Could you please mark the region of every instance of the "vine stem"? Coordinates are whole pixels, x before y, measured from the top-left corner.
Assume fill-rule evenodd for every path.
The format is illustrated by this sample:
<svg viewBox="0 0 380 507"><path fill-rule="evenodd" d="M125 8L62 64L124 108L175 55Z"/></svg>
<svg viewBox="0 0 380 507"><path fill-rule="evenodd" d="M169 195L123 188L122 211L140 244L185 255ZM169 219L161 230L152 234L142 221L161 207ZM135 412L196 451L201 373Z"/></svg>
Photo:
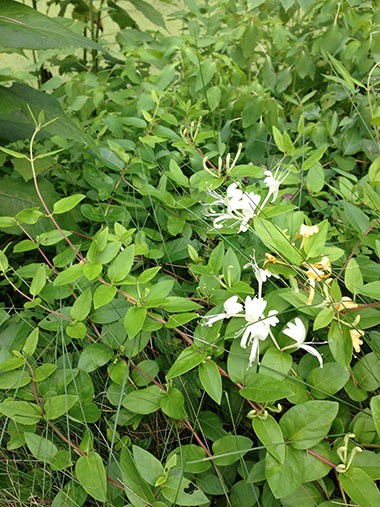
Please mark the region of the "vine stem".
<svg viewBox="0 0 380 507"><path fill-rule="evenodd" d="M42 127L40 124L37 124L35 129L32 135L29 147L29 161L31 165L33 180L36 192L39 199L48 217L59 232L63 238L74 252L79 260L83 260L83 258L70 240L66 235L57 222L54 217L52 213L49 209L40 191L37 179L35 167L35 160L33 151L33 147L35 139L37 135L40 131Z"/></svg>

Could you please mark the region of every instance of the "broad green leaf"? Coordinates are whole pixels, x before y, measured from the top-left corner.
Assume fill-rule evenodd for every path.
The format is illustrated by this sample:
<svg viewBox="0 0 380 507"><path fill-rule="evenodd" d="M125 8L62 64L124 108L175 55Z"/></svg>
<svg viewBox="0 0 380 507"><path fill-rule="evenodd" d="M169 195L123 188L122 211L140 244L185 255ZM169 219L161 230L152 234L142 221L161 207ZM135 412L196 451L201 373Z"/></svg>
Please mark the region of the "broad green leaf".
<svg viewBox="0 0 380 507"><path fill-rule="evenodd" d="M121 475L122 483L125 487L125 493L130 502L133 502L134 507L146 507L147 504L153 504L154 500L154 496L151 489L139 473L137 469L129 449L124 446L121 451L120 464Z"/></svg>
<svg viewBox="0 0 380 507"><path fill-rule="evenodd" d="M77 461L75 467L75 474L80 484L87 493L93 498L102 502L105 502L107 497L107 481L105 468L102 459L98 453L94 452L90 452L87 456L81 456Z"/></svg>
<svg viewBox="0 0 380 507"><path fill-rule="evenodd" d="M160 406L160 402L163 395L163 391L156 385L153 385L146 388L140 390L134 391L128 394L123 398L122 405L126 408L133 413L138 414L146 415L154 412L158 410Z"/></svg>
<svg viewBox="0 0 380 507"><path fill-rule="evenodd" d="M270 488L275 498L282 498L286 497L295 491L301 486L303 478L303 453L302 453L286 445L286 454L285 461L283 465L274 457L268 452L265 459L265 476L268 482Z"/></svg>
<svg viewBox="0 0 380 507"><path fill-rule="evenodd" d="M360 388L364 389L367 391L374 391L379 388L380 384L380 364L377 353L372 352L360 358L353 367L352 370L356 381Z"/></svg>
<svg viewBox="0 0 380 507"><path fill-rule="evenodd" d="M268 220L257 218L255 218L254 225L255 230L258 236L261 240L269 249L278 254L280 258L284 258L290 262L299 265L304 261L303 257L296 247L292 245L290 241L282 231Z"/></svg>
<svg viewBox="0 0 380 507"><path fill-rule="evenodd" d="M117 283L121 281L126 278L130 271L132 267L134 259L135 251L135 246L132 244L124 249L123 251L118 254L111 264L108 270L108 276L112 283Z"/></svg>
<svg viewBox="0 0 380 507"><path fill-rule="evenodd" d="M25 386L31 382L31 378L25 369L24 371L14 370L0 375L0 389L19 389Z"/></svg>
<svg viewBox="0 0 380 507"><path fill-rule="evenodd" d="M0 21L0 46L11 48L34 49L67 48L69 47L94 49L103 51L102 47L90 40L70 30L59 18L53 19L43 14L32 8L18 2L10 0L2 0L2 6Z"/></svg>
<svg viewBox="0 0 380 507"><path fill-rule="evenodd" d="M55 497L50 507L82 507L86 500L87 494L82 487L73 480L70 480L65 486Z"/></svg>
<svg viewBox="0 0 380 507"><path fill-rule="evenodd" d="M228 466L240 460L252 447L253 443L251 439L247 437L239 435L229 435L219 439L213 443L212 447L213 453L213 464L220 466Z"/></svg>
<svg viewBox="0 0 380 507"><path fill-rule="evenodd" d="M140 387L144 387L150 384L154 378L158 375L159 371L159 367L156 361L149 360L145 360L138 363L138 370L135 368L132 372L133 383L134 382L136 386Z"/></svg>
<svg viewBox="0 0 380 507"><path fill-rule="evenodd" d="M188 312L202 308L203 307L196 302L186 298L175 296L170 296L165 299L165 301L162 305L163 309L169 312Z"/></svg>
<svg viewBox="0 0 380 507"><path fill-rule="evenodd" d="M24 364L25 363L25 359L21 357L11 357L11 358L1 363L0 364L0 372L12 371L13 370L18 368Z"/></svg>
<svg viewBox="0 0 380 507"><path fill-rule="evenodd" d="M35 458L45 463L51 463L58 450L55 444L46 438L40 436L34 433L26 432L24 434L26 443L30 451Z"/></svg>
<svg viewBox="0 0 380 507"><path fill-rule="evenodd" d="M360 233L364 233L368 230L370 226L370 222L366 214L357 206L347 201L343 201L342 206L347 223L353 227L356 231Z"/></svg>
<svg viewBox="0 0 380 507"><path fill-rule="evenodd" d="M280 380L261 373L253 374L250 378L250 387L243 388L239 392L241 396L247 399L261 403L271 403L290 396L294 394L291 383L284 380Z"/></svg>
<svg viewBox="0 0 380 507"><path fill-rule="evenodd" d="M138 280L141 283L147 283L153 279L161 269L161 266L157 266L155 267L149 268L145 270L139 275Z"/></svg>
<svg viewBox="0 0 380 507"><path fill-rule="evenodd" d="M370 297L379 300L380 298L380 281L374 281L376 282L371 282L364 285L358 290L359 293Z"/></svg>
<svg viewBox="0 0 380 507"><path fill-rule="evenodd" d="M135 305L130 307L127 311L124 320L124 327L127 332L129 339L134 338L141 330L144 324L147 314L146 308L140 307Z"/></svg>
<svg viewBox="0 0 380 507"><path fill-rule="evenodd" d="M33 296L37 296L42 290L45 287L46 283L46 279L47 277L45 265L41 265L38 269L33 277L29 290L30 294Z"/></svg>
<svg viewBox="0 0 380 507"><path fill-rule="evenodd" d="M332 321L328 334L328 341L330 350L335 360L338 364L344 368L348 367L350 363L352 355L352 340L347 326L342 326L336 321Z"/></svg>
<svg viewBox="0 0 380 507"><path fill-rule="evenodd" d="M331 426L338 412L339 406L338 402L311 400L290 408L282 417L280 421L281 428L285 437L295 449L306 449L314 446L327 436Z"/></svg>
<svg viewBox="0 0 380 507"><path fill-rule="evenodd" d="M163 28L166 28L164 19L160 13L152 4L147 2L144 0L129 0L130 3L139 11L152 23Z"/></svg>
<svg viewBox="0 0 380 507"><path fill-rule="evenodd" d="M270 347L265 352L260 363L260 374L268 376L283 381L291 369L293 360L291 354L286 353L281 351L274 347Z"/></svg>
<svg viewBox="0 0 380 507"><path fill-rule="evenodd" d="M54 281L54 285L56 286L60 286L69 284L73 282L79 278L82 274L82 267L84 267L80 264L76 264L72 266L71 266L58 274Z"/></svg>
<svg viewBox="0 0 380 507"><path fill-rule="evenodd" d="M83 266L83 274L87 279L91 281L95 279L101 274L102 270L102 264L98 263L94 263L86 262Z"/></svg>
<svg viewBox="0 0 380 507"><path fill-rule="evenodd" d="M162 489L162 495L172 504L182 506L191 506L198 507L202 505L207 505L209 500L204 493L191 482L183 476L180 470L172 470Z"/></svg>
<svg viewBox="0 0 380 507"><path fill-rule="evenodd" d="M181 314L177 314L171 315L165 325L166 328L170 329L182 326L195 319L199 318L199 315L195 313L179 313Z"/></svg>
<svg viewBox="0 0 380 507"><path fill-rule="evenodd" d="M166 376L167 380L169 380L179 376L191 370L200 364L206 358L207 354L206 352L202 352L197 346L192 345L181 352L175 362L169 370Z"/></svg>
<svg viewBox="0 0 380 507"><path fill-rule="evenodd" d="M3 401L0 405L0 414L4 415L15 421L17 423L26 425L30 425L38 423L40 421L42 412L40 408L36 404L24 401Z"/></svg>
<svg viewBox="0 0 380 507"><path fill-rule="evenodd" d="M58 201L54 204L53 211L54 214L62 214L72 210L74 208L85 198L85 195L81 194L75 194L68 197L63 198Z"/></svg>
<svg viewBox="0 0 380 507"><path fill-rule="evenodd" d="M22 349L22 353L26 356L29 357L33 356L37 346L39 338L39 329L37 326L28 336Z"/></svg>
<svg viewBox="0 0 380 507"><path fill-rule="evenodd" d="M79 369L87 372L91 372L104 365L111 359L112 355L112 350L107 347L103 343L89 344L82 352L79 358L78 365Z"/></svg>
<svg viewBox="0 0 380 507"><path fill-rule="evenodd" d="M160 403L160 407L165 414L169 417L176 419L183 419L186 417L185 404L185 399L183 394L178 389L174 387L170 387L168 391L161 397Z"/></svg>
<svg viewBox="0 0 380 507"><path fill-rule="evenodd" d="M8 260L6 256L2 250L0 250L0 270L4 273L6 272L9 266L9 264Z"/></svg>
<svg viewBox="0 0 380 507"><path fill-rule="evenodd" d="M199 377L201 384L207 393L216 403L220 404L222 396L222 384L221 375L215 362L210 359L205 361L199 365L198 369Z"/></svg>
<svg viewBox="0 0 380 507"><path fill-rule="evenodd" d="M78 401L78 396L66 394L62 395L52 396L48 398L44 405L45 418L48 420L56 419L69 411L74 404Z"/></svg>
<svg viewBox="0 0 380 507"><path fill-rule="evenodd" d="M370 401L370 403L371 411L375 427L378 434L380 437L380 395L376 395L378 396L373 396Z"/></svg>
<svg viewBox="0 0 380 507"><path fill-rule="evenodd" d="M62 136L80 143L89 145L96 151L94 143L90 136L83 131L73 120L66 116L59 103L52 95L43 92L20 82L16 82L9 87L0 86L0 138L11 142L20 139L30 139L35 128L29 111L29 107L36 118L42 110L45 114L46 122L51 121L51 123L43 128L40 135L42 137L48 137L54 135ZM1 34L0 41L5 34L0 27ZM18 2L14 4L24 6ZM11 26L12 31L15 29Z"/></svg>
<svg viewBox="0 0 380 507"><path fill-rule="evenodd" d="M156 482L160 476L162 476L164 472L164 468L160 461L149 452L143 448L133 445L132 449L135 465L137 469L140 474L149 485L155 486Z"/></svg>
<svg viewBox="0 0 380 507"><path fill-rule="evenodd" d="M92 304L92 295L91 288L87 288L76 300L71 308L70 313L72 319L77 321L81 321L85 320L90 312Z"/></svg>
<svg viewBox="0 0 380 507"><path fill-rule="evenodd" d="M285 148L283 134L279 131L277 127L273 126L272 131L273 129L273 135L275 143L277 147L281 152L285 153Z"/></svg>
<svg viewBox="0 0 380 507"><path fill-rule="evenodd" d="M93 304L95 310L107 304L113 300L115 296L117 291L116 287L104 285L99 285L96 289L93 296Z"/></svg>
<svg viewBox="0 0 380 507"><path fill-rule="evenodd" d="M33 208L25 209L19 212L15 217L18 223L31 225L37 223L39 219L43 216L43 214L39 209L39 207L35 207L37 208Z"/></svg>
<svg viewBox="0 0 380 507"><path fill-rule="evenodd" d="M347 288L351 293L355 295L360 292L363 286L363 277L359 266L355 259L351 258L348 263L345 270L344 277L344 281ZM379 284L379 290L380 288L380 282ZM380 289L379 294L380 296Z"/></svg>
<svg viewBox="0 0 380 507"><path fill-rule="evenodd" d="M189 444L185 445L182 444L170 454L167 460L167 464L174 454L176 457L176 466L181 467L185 473L191 473L198 474L207 471L211 466L211 461L207 459L206 451L198 445L193 444Z"/></svg>
<svg viewBox="0 0 380 507"><path fill-rule="evenodd" d="M265 420L256 416L252 421L252 426L257 436L270 454L282 464L285 464L286 449L283 434L281 428L274 418L269 413Z"/></svg>
<svg viewBox="0 0 380 507"><path fill-rule="evenodd" d="M380 492L376 484L366 472L360 468L356 467L352 467L346 472L338 475L342 486L353 502L357 503L361 507L373 507L380 504Z"/></svg>
<svg viewBox="0 0 380 507"><path fill-rule="evenodd" d="M226 284L229 288L236 284L240 280L241 272L240 264L237 257L232 248L229 248L226 253L224 257L223 268L223 276Z"/></svg>
<svg viewBox="0 0 380 507"><path fill-rule="evenodd" d="M329 307L325 307L318 313L314 321L313 326L313 331L323 328L329 325L333 319L334 315L334 311L333 308Z"/></svg>
<svg viewBox="0 0 380 507"><path fill-rule="evenodd" d="M321 191L325 184L325 174L321 165L318 163L311 167L307 174L306 179L306 186L309 192L313 194L317 193Z"/></svg>
<svg viewBox="0 0 380 507"><path fill-rule="evenodd" d="M307 381L311 388L311 391L315 399L322 399L327 398L342 389L347 382L350 376L349 371L333 361L329 363L324 363L323 368L318 367L313 369L309 374L307 378Z"/></svg>

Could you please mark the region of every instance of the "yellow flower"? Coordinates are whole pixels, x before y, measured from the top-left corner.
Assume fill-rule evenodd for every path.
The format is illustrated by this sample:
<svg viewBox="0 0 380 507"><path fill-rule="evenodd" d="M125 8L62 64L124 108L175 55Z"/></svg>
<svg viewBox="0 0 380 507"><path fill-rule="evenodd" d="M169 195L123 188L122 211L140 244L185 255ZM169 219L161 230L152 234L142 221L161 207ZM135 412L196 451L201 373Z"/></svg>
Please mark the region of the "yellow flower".
<svg viewBox="0 0 380 507"><path fill-rule="evenodd" d="M315 234L319 232L319 229L317 225L312 226L308 226L304 224L303 223L300 227L300 230L298 236L304 238L308 238Z"/></svg>
<svg viewBox="0 0 380 507"><path fill-rule="evenodd" d="M332 273L331 265L328 256L323 256L320 262L313 264L307 264L308 269L305 274L307 275L310 286L309 298L308 299L308 304L312 304L314 299L315 291L315 287L316 281L322 281L322 280L330 277Z"/></svg>
<svg viewBox="0 0 380 507"><path fill-rule="evenodd" d="M357 308L358 304L353 301L352 300L352 299L346 296L344 296L341 300L333 305L335 310L339 312L350 309Z"/></svg>
<svg viewBox="0 0 380 507"><path fill-rule="evenodd" d="M364 331L359 329L350 329L350 333L354 350L358 353L361 351L360 346L363 345L363 340L361 339L364 335Z"/></svg>

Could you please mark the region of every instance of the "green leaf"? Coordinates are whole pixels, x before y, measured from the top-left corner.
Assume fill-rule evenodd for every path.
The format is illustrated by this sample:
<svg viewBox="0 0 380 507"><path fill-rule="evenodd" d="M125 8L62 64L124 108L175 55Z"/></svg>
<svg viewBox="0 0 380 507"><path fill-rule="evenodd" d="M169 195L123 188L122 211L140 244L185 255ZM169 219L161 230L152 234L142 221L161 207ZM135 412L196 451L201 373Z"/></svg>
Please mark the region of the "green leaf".
<svg viewBox="0 0 380 507"><path fill-rule="evenodd" d="M46 277L47 279L46 269L45 265L41 265L37 270L34 275L29 289L30 294L35 297L36 296L40 293L45 286L46 284Z"/></svg>
<svg viewBox="0 0 380 507"><path fill-rule="evenodd" d="M311 400L290 408L282 417L280 421L280 425L284 435L294 448L299 449L306 449L314 446L327 436L333 421L338 413L339 405L337 402Z"/></svg>
<svg viewBox="0 0 380 507"><path fill-rule="evenodd" d="M4 415L8 417L17 423L27 425L37 424L41 418L41 409L35 404L29 402L23 401L15 401L7 400L0 403L0 414Z"/></svg>
<svg viewBox="0 0 380 507"><path fill-rule="evenodd" d="M274 418L269 413L266 418L255 417L252 421L253 428L257 436L270 454L282 464L285 463L286 452L283 434L281 428Z"/></svg>
<svg viewBox="0 0 380 507"><path fill-rule="evenodd" d="M128 336L130 339L136 336L141 330L144 324L147 314L146 308L140 307L135 305L130 307L127 311L124 320L124 327L127 332Z"/></svg>
<svg viewBox="0 0 380 507"><path fill-rule="evenodd" d="M14 141L20 139L30 139L33 133L35 127L30 114L29 107L35 117L38 117L41 111L45 112L46 122L52 121L41 130L40 137L44 138L54 135L61 136L92 147L96 153L96 148L90 136L83 131L80 127L65 115L57 99L52 96L25 84L21 83L15 83L8 87L0 86L0 138L10 141ZM4 33L1 31L0 41ZM17 5L24 6L17 2Z"/></svg>
<svg viewBox="0 0 380 507"><path fill-rule="evenodd" d="M205 494L191 482L183 476L182 472L178 470L172 470L162 489L162 495L173 505L198 507L202 505L207 505L208 501L209 501Z"/></svg>
<svg viewBox="0 0 380 507"><path fill-rule="evenodd" d="M133 413L140 414L144 415L152 413L158 410L160 406L160 402L163 395L163 392L157 385L153 385L146 388L139 390L134 391L128 394L123 398L122 405Z"/></svg>
<svg viewBox="0 0 380 507"><path fill-rule="evenodd" d="M179 313L181 314L177 314L171 315L165 325L166 328L170 329L182 326L195 319L199 318L199 315L195 313Z"/></svg>
<svg viewBox="0 0 380 507"><path fill-rule="evenodd" d="M285 153L285 148L283 134L276 128L278 127L273 126L273 128L272 128L274 140L277 147L281 152Z"/></svg>
<svg viewBox="0 0 380 507"><path fill-rule="evenodd" d="M369 229L370 225L369 220L367 216L360 208L349 202L343 201L342 204L343 209L345 218L348 224L350 224L357 232L361 233L365 233Z"/></svg>
<svg viewBox="0 0 380 507"><path fill-rule="evenodd" d="M147 2L144 0L129 0L130 3L140 12L152 23L163 28L166 28L164 19L160 13L152 4Z"/></svg>
<svg viewBox="0 0 380 507"><path fill-rule="evenodd" d="M43 14L32 8L18 2L10 0L2 0L2 7L0 21L0 45L7 48L11 48L34 49L34 50L56 48L69 48L67 47L95 49L103 51L101 46L86 38L70 30L59 18L53 19Z"/></svg>
<svg viewBox="0 0 380 507"><path fill-rule="evenodd" d="M374 281L376 282L371 282L364 285L358 290L359 293L378 300L380 299L380 281Z"/></svg>
<svg viewBox="0 0 380 507"><path fill-rule="evenodd" d="M92 295L91 288L87 288L76 300L70 310L70 314L72 319L77 321L81 321L85 320L90 312L92 304Z"/></svg>
<svg viewBox="0 0 380 507"><path fill-rule="evenodd" d="M257 373L250 376L250 382L251 386L241 389L239 392L241 396L247 399L261 403L271 403L287 397L292 396L294 392L291 386L291 383L268 376L261 373Z"/></svg>
<svg viewBox="0 0 380 507"><path fill-rule="evenodd" d="M9 264L8 260L6 256L2 250L0 250L0 270L4 273L6 272L9 266Z"/></svg>
<svg viewBox="0 0 380 507"><path fill-rule="evenodd" d="M380 492L376 484L366 472L360 468L356 467L352 467L346 472L338 475L344 490L348 494L352 501L363 507L373 507L380 504Z"/></svg>
<svg viewBox="0 0 380 507"><path fill-rule="evenodd" d="M54 286L58 286L67 285L73 282L79 278L82 274L82 265L80 264L76 264L72 266L71 266L60 273L59 273L54 281Z"/></svg>
<svg viewBox="0 0 380 507"><path fill-rule="evenodd" d="M314 321L313 326L313 331L323 328L329 325L331 322L334 316L334 312L333 308L329 307L325 307L318 313Z"/></svg>
<svg viewBox="0 0 380 507"><path fill-rule="evenodd" d="M151 454L151 453L144 449L133 444L132 449L135 465L137 469L140 474L149 485L155 486L156 483L159 477L163 475L164 471L164 468L160 461Z"/></svg>
<svg viewBox="0 0 380 507"><path fill-rule="evenodd" d="M229 248L226 253L224 258L223 267L223 276L226 283L228 287L231 287L237 283L240 279L241 275L241 271L240 264L237 257L232 248Z"/></svg>
<svg viewBox="0 0 380 507"><path fill-rule="evenodd" d="M102 502L105 502L107 498L107 481L105 468L102 459L99 454L95 452L91 452L86 456L81 456L76 463L75 468L75 474L80 484L87 493L93 498Z"/></svg>
<svg viewBox="0 0 380 507"><path fill-rule="evenodd" d="M39 328L37 327L29 334L22 349L22 352L25 356L29 357L33 356L37 346L39 337Z"/></svg>
<svg viewBox="0 0 380 507"><path fill-rule="evenodd" d="M369 168L368 173L369 182L373 185L379 185L380 183L380 155L378 155L371 164Z"/></svg>
<svg viewBox="0 0 380 507"><path fill-rule="evenodd" d="M91 372L104 365L111 359L112 355L112 350L107 347L101 343L95 343L87 346L82 352L79 358L78 365L79 369L87 372Z"/></svg>
<svg viewBox="0 0 380 507"><path fill-rule="evenodd" d="M328 334L328 341L330 350L335 360L338 364L344 368L348 368L350 364L351 359L352 355L352 340L347 326L342 326L336 321L332 321Z"/></svg>
<svg viewBox="0 0 380 507"><path fill-rule="evenodd" d="M268 482L270 488L275 498L283 498L288 496L295 491L301 486L303 478L303 453L300 452L286 445L286 452L285 461L283 465L274 457L268 452L265 459L265 476Z"/></svg>
<svg viewBox="0 0 380 507"><path fill-rule="evenodd" d="M67 413L78 400L78 395L72 395L66 394L62 395L52 396L48 398L44 405L45 419L50 420L56 419Z"/></svg>
<svg viewBox="0 0 380 507"><path fill-rule="evenodd" d="M1 375L0 376L0 389L19 389L30 383L31 379L26 371L18 371L10 371Z"/></svg>
<svg viewBox="0 0 380 507"><path fill-rule="evenodd" d="M74 208L85 198L85 195L81 194L75 194L68 197L63 198L56 202L53 207L53 213L56 214L62 214L72 210Z"/></svg>
<svg viewBox="0 0 380 507"><path fill-rule="evenodd" d="M120 464L122 483L125 487L125 493L130 502L133 502L133 507L146 507L147 504L153 504L155 499L151 489L138 472L130 451L127 447L123 447L121 451Z"/></svg>
<svg viewBox="0 0 380 507"><path fill-rule="evenodd" d="M94 263L86 262L83 266L83 274L87 279L91 281L95 279L101 274L102 270L102 264L98 263Z"/></svg>
<svg viewBox="0 0 380 507"><path fill-rule="evenodd" d="M117 291L116 287L104 285L99 285L96 289L93 296L93 304L95 310L109 303L113 300L115 296Z"/></svg>
<svg viewBox="0 0 380 507"><path fill-rule="evenodd" d="M203 362L207 355L207 353L203 352L194 345L193 345L183 350L167 373L166 378L168 380L172 379L181 375L191 370Z"/></svg>
<svg viewBox="0 0 380 507"><path fill-rule="evenodd" d="M138 280L141 283L146 283L152 280L161 269L161 266L157 266L155 267L149 268L145 270L139 275Z"/></svg>
<svg viewBox="0 0 380 507"><path fill-rule="evenodd" d="M325 174L321 165L318 163L311 167L306 177L306 186L309 192L313 194L317 193L321 191L325 184Z"/></svg>
<svg viewBox="0 0 380 507"><path fill-rule="evenodd" d="M323 368L318 367L313 369L308 375L307 380L311 388L311 391L315 399L324 399L336 393L345 386L350 376L349 371L338 364L334 362L329 363L324 363Z"/></svg>
<svg viewBox="0 0 380 507"><path fill-rule="evenodd" d="M351 258L348 263L345 270L344 277L344 281L347 288L351 293L355 295L359 293L363 286L363 277L359 266L355 259ZM379 290L380 288L380 281L379 283ZM380 296L380 289L379 294Z"/></svg>
<svg viewBox="0 0 380 507"><path fill-rule="evenodd" d="M38 435L34 433L26 432L25 431L24 435L26 443L30 451L35 458L45 463L51 463L58 450L54 443L45 438Z"/></svg>
<svg viewBox="0 0 380 507"><path fill-rule="evenodd" d="M0 372L12 371L13 370L18 368L24 364L25 362L24 358L20 357L11 357L11 358L1 363L0 364Z"/></svg>
<svg viewBox="0 0 380 507"><path fill-rule="evenodd" d="M182 393L178 389L174 387L170 387L168 391L161 398L160 403L160 407L165 414L169 417L176 419L182 419L186 417L185 404L185 399Z"/></svg>
<svg viewBox="0 0 380 507"><path fill-rule="evenodd" d="M372 416L376 430L379 436L380 436L380 395L376 395L378 396L373 396L370 401L370 404Z"/></svg>
<svg viewBox="0 0 380 507"><path fill-rule="evenodd" d="M213 463L218 466L228 466L240 460L252 447L253 443L251 439L247 437L239 435L227 435L215 441L212 446L213 454Z"/></svg>
<svg viewBox="0 0 380 507"><path fill-rule="evenodd" d="M202 306L194 301L183 297L171 296L166 298L164 303L161 305L164 310L170 312L188 312L202 308Z"/></svg>
<svg viewBox="0 0 380 507"><path fill-rule="evenodd" d="M221 375L215 362L210 359L205 361L199 365L198 369L199 377L201 383L206 392L216 403L220 404L222 396L222 384Z"/></svg>
<svg viewBox="0 0 380 507"><path fill-rule="evenodd" d="M263 243L271 250L277 253L280 257L285 259L294 264L299 265L303 262L303 257L296 247L292 245L290 241L281 230L269 221L264 219L261 219L257 217L254 222L254 227L257 234Z"/></svg>
<svg viewBox="0 0 380 507"><path fill-rule="evenodd" d="M119 253L109 267L108 272L108 276L112 283L117 283L121 281L126 278L130 271L132 267L134 260L135 250L135 246L132 244L124 249L121 253Z"/></svg>

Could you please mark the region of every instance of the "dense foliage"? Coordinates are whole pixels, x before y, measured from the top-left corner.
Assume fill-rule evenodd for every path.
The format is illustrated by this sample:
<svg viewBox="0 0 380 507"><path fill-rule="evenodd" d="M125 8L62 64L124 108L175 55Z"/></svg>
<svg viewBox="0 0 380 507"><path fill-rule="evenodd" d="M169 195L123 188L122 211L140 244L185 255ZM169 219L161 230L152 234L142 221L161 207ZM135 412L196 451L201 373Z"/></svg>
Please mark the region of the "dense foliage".
<svg viewBox="0 0 380 507"><path fill-rule="evenodd" d="M0 268L1 272L0 345L0 505L108 506L287 506L380 505L380 454L380 348L379 215L380 155L379 151L380 7L372 0L185 0L182 8L171 6L169 19L163 19L161 4L142 1L48 0L49 6L60 6L58 19L40 13L42 2L34 1L30 7L12 0L3 0L0 18L0 51L25 56L24 69L0 69L0 124L2 183L0 194Z"/></svg>

